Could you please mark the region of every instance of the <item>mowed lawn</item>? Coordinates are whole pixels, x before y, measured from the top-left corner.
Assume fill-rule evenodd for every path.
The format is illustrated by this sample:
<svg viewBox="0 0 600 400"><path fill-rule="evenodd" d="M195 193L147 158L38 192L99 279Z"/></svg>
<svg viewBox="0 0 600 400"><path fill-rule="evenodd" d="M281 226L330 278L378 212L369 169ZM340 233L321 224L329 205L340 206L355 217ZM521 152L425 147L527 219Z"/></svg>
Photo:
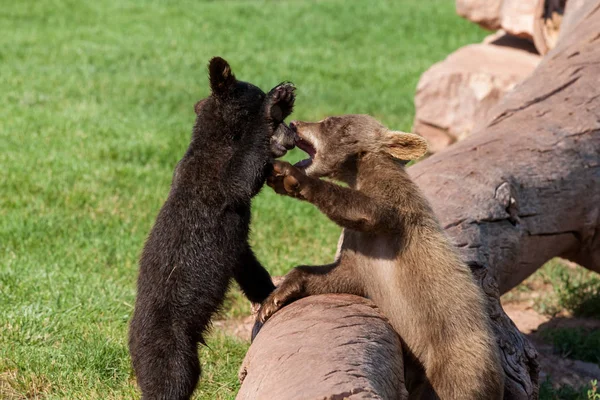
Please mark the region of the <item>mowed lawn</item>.
<svg viewBox="0 0 600 400"><path fill-rule="evenodd" d="M419 76L428 67L462 45L483 39L485 32L456 16L452 0L365 1L361 0L297 1L184 1L178 2L105 0L92 2L54 0L3 2L0 12L0 319L0 399L25 398L97 399L132 398L137 394L127 350L127 326L134 303L138 256L156 215L168 192L173 168L187 147L194 118L193 104L208 93L206 64L213 55L226 57L238 77L268 89L286 79L298 85L295 118L313 120L340 113L370 113L395 129L410 130L413 114L413 96ZM266 187L254 203L252 243L259 258L275 276L283 274L297 264L329 262L334 254L339 230L309 205L277 196ZM234 398L238 387L237 370L249 344L215 332L201 353L204 372L196 397L200 399ZM233 316L248 313L249 306L235 294L223 314Z"/></svg>

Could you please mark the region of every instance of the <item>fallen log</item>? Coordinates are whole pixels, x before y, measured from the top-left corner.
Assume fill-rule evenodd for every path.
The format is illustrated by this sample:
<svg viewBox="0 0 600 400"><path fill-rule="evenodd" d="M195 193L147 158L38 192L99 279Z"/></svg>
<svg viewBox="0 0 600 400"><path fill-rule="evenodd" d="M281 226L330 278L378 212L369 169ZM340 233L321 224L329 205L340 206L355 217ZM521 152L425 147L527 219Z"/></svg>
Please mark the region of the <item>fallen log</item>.
<svg viewBox="0 0 600 400"><path fill-rule="evenodd" d="M600 86L597 78L600 74L600 0L590 0L580 9L564 18L577 18L561 36L555 49L546 56L531 77L506 96L493 112L493 118L477 133L436 156L414 166L409 171L430 200L441 222L472 268L489 298L489 309L504 358L508 398L536 398L538 385L535 351L520 334L501 308L498 296L514 287L552 257L561 256L600 273L600 238L598 234L600 211Z"/></svg>
<svg viewBox="0 0 600 400"><path fill-rule="evenodd" d="M600 0L587 0L581 8L565 12L562 29L555 49L549 52L532 75L504 98L481 129L468 138L410 168L409 172L429 199L442 224L469 264L488 298L489 310L502 354L506 376L505 399L536 399L538 395L538 374L537 353L504 312L498 296L515 286L552 257L561 256L600 273L600 58ZM315 327L298 339L310 346L319 342L330 343L338 334L343 323L330 316L331 310L316 309L298 302L283 309L266 324L248 354L253 355L252 364L246 364L247 377L256 369L264 368L274 361L268 356L274 351L282 359L297 351L299 343L288 340L282 329L294 330L297 318L288 318L275 330L266 331L283 313L291 310L306 320L315 320ZM256 393L264 387L276 389L285 386L284 371L271 369L272 374L261 380L244 381L240 393ZM296 357L294 364L286 364L285 370L298 371L293 379L304 382L306 387L316 386L326 378L319 371L302 369L308 358ZM333 361L326 367L334 371L339 362L361 364L352 354L339 361ZM372 318L357 318L356 324L369 325ZM382 374L376 370L364 369L371 378ZM295 392L286 392L283 396L270 398L293 398ZM373 341L378 342L382 336L374 336ZM333 296L323 296L321 302Z"/></svg>
<svg viewBox="0 0 600 400"><path fill-rule="evenodd" d="M276 399L296 400L317 399L397 399L406 398L401 344L398 336L373 304L364 298L350 295L329 295L325 296L313 296L300 300L281 310L262 329L247 354L239 374L243 384L237 396L237 400Z"/></svg>

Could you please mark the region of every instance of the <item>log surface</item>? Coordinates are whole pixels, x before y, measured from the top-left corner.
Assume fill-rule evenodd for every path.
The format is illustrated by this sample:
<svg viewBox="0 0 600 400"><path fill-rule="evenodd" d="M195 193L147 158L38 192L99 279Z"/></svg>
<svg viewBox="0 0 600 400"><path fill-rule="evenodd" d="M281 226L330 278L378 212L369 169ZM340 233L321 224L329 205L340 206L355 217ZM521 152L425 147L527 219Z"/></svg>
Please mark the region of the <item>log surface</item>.
<svg viewBox="0 0 600 400"><path fill-rule="evenodd" d="M505 97L492 111L490 120L471 136L410 168L409 172L429 199L442 224L467 261L488 297L489 311L501 350L506 376L505 399L536 399L538 395L538 376L537 353L502 310L498 296L519 283L552 257L561 256L600 273L600 0L587 0L584 5L571 13L567 8L557 46L549 52L531 76ZM336 307L318 308L319 304L331 304L339 296L330 295L305 299L282 309L265 326L251 347L244 363L245 378L238 399L284 399L341 398L337 386L330 390L327 386L330 371L337 371L333 376L351 386L363 387L361 382L372 382L370 388L392 387L394 379L402 382L399 360L384 364L385 357L394 357L392 338L382 319L357 315L350 325L346 318L340 318ZM346 341L357 340L351 351L336 340L341 333ZM356 377L337 373L359 367L361 371ZM381 324L374 332L354 331L369 328L374 324ZM346 298L364 308L366 303L358 298ZM316 396L303 390L326 388ZM374 398L395 398L393 394L387 395L373 394ZM398 386L388 390L402 394L402 389ZM309 357L299 357L312 349ZM309 363L313 357L319 362Z"/></svg>
<svg viewBox="0 0 600 400"><path fill-rule="evenodd" d="M340 399L401 399L406 397L401 346L398 336L373 304L364 298L350 295L310 296L285 307L273 316L256 337L240 369L240 379L243 384L237 396L237 400L276 399L294 400L319 399L335 400Z"/></svg>

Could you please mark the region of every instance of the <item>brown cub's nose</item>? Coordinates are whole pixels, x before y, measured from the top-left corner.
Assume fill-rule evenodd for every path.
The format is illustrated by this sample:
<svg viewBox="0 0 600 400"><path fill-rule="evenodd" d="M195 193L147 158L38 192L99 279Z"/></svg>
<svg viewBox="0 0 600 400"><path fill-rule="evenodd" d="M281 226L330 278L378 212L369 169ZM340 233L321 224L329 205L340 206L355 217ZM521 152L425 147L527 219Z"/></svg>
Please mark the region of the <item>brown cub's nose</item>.
<svg viewBox="0 0 600 400"><path fill-rule="evenodd" d="M295 132L297 131L298 121L292 121L289 123L289 127Z"/></svg>

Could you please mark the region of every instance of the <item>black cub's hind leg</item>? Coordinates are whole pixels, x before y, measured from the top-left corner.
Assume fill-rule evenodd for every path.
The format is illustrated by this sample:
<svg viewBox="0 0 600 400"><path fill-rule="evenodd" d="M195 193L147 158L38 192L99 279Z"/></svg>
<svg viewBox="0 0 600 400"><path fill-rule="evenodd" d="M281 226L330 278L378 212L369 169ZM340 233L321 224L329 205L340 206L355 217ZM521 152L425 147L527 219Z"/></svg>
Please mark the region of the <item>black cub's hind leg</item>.
<svg viewBox="0 0 600 400"><path fill-rule="evenodd" d="M139 338L132 338L130 343L132 360L140 388L142 388L142 400L186 400L191 397L199 380L201 369L197 352L197 342L192 338L184 334L172 335L165 331L170 329L164 326L155 330L149 329Z"/></svg>
<svg viewBox="0 0 600 400"><path fill-rule="evenodd" d="M275 287L269 274L256 258L249 246L240 262L236 267L234 272L234 276L241 289L249 300L256 305L262 304L275 289ZM254 330L251 337L252 341L260 328L255 326Z"/></svg>

